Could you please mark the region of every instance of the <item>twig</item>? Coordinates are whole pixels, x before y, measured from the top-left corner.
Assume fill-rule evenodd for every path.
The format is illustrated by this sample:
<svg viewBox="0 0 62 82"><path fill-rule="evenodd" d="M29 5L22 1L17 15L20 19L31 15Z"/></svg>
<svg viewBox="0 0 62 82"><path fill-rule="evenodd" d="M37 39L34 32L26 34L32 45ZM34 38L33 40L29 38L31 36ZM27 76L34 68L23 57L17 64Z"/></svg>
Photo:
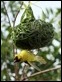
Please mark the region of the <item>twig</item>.
<svg viewBox="0 0 62 82"><path fill-rule="evenodd" d="M43 9L39 6L31 2L31 4L41 9L41 10Z"/></svg>
<svg viewBox="0 0 62 82"><path fill-rule="evenodd" d="M19 68L18 63L15 63L14 67L15 71L15 81L16 81L20 80L18 78L18 74Z"/></svg>
<svg viewBox="0 0 62 82"><path fill-rule="evenodd" d="M15 22L18 15L20 11L21 10L19 10L16 15L14 19L13 23L15 26Z"/></svg>
<svg viewBox="0 0 62 82"><path fill-rule="evenodd" d="M15 80L18 81L19 77L18 79L18 75L19 67L17 63L14 65L15 73ZM20 11L21 10L19 10L16 15L13 22L13 29L15 26L15 22L18 15ZM16 55L17 53L17 49L15 45L14 44L13 42L13 54L15 54L14 51L15 48L16 50ZM22 6L23 5L19 6L22 7Z"/></svg>
<svg viewBox="0 0 62 82"><path fill-rule="evenodd" d="M24 69L25 71L26 63L24 67L23 68L23 72L22 70L23 75L22 73L23 79L25 78L25 74Z"/></svg>
<svg viewBox="0 0 62 82"><path fill-rule="evenodd" d="M45 73L53 70L57 70L57 69L61 68L61 66L57 66L59 67L51 68L48 69L35 73L30 76L27 77L22 80L22 81L31 77L33 77L37 75Z"/></svg>
<svg viewBox="0 0 62 82"><path fill-rule="evenodd" d="M28 2L29 6L31 2L29 0Z"/></svg>
<svg viewBox="0 0 62 82"><path fill-rule="evenodd" d="M13 23L15 26L15 22L18 15L20 11L19 9L14 19ZM21 4L20 8L21 8L23 4Z"/></svg>
<svg viewBox="0 0 62 82"><path fill-rule="evenodd" d="M3 4L3 5L7 15L10 26L11 26L11 24L9 16L7 12L6 5L5 7L5 2L3 1L2 0Z"/></svg>

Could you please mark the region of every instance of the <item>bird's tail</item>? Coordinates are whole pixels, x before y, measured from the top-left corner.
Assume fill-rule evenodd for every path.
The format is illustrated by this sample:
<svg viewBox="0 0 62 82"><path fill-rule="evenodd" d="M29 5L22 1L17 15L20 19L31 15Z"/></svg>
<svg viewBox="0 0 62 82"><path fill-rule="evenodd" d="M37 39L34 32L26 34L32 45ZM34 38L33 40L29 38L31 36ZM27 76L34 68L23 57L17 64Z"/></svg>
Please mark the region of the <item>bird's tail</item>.
<svg viewBox="0 0 62 82"><path fill-rule="evenodd" d="M42 64L46 64L46 62L44 58L40 56L36 56L35 60L38 62L40 62Z"/></svg>

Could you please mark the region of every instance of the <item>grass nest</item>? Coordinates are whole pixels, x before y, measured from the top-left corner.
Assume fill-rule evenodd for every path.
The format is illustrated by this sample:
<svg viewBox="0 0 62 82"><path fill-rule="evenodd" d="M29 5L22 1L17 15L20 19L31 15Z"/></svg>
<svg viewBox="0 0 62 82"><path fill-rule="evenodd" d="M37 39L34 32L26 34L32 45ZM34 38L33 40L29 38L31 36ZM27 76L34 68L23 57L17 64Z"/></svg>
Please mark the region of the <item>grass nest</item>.
<svg viewBox="0 0 62 82"><path fill-rule="evenodd" d="M32 20L28 22L23 22L15 27L14 28L13 33L14 31L13 36L13 40L15 44L18 48L25 49L35 49L40 48L51 45L54 35L54 29L52 25L53 24L51 24L47 22L41 21L43 20L37 19L39 20Z"/></svg>

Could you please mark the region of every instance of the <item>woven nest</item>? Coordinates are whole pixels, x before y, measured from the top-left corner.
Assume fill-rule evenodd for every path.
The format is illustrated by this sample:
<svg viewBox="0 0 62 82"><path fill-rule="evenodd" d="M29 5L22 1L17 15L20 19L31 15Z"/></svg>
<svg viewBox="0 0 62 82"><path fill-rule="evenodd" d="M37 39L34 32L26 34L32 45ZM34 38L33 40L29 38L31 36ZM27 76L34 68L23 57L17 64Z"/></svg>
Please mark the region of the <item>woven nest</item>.
<svg viewBox="0 0 62 82"><path fill-rule="evenodd" d="M39 19L40 20L34 20L29 22L23 23L22 23L19 25L15 27L14 28L14 35L13 40L15 44L18 48L25 49L34 49L42 47L49 46L51 44L54 34L54 30L52 24L48 23L45 22Z"/></svg>

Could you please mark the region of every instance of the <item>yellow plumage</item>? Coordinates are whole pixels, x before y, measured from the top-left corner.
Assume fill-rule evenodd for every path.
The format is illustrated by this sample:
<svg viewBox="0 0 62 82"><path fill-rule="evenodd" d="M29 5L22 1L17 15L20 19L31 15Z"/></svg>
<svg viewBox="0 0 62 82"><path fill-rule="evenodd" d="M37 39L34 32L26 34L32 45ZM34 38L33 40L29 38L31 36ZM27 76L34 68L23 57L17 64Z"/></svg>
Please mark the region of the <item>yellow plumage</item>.
<svg viewBox="0 0 62 82"><path fill-rule="evenodd" d="M43 64L47 63L46 62L41 56L37 56L30 52L31 51L26 50L22 50L20 53L16 54L14 59L17 63L18 61L25 62L35 62L35 61L39 62Z"/></svg>
<svg viewBox="0 0 62 82"><path fill-rule="evenodd" d="M28 63L30 65L36 69L36 70L40 71L40 70L35 64L34 66L32 62L37 62L35 61L42 63L42 64L46 64L46 62L41 56L37 56L35 55L31 52L27 50L22 50L20 53L16 54L14 58L14 62L19 62L19 61Z"/></svg>

